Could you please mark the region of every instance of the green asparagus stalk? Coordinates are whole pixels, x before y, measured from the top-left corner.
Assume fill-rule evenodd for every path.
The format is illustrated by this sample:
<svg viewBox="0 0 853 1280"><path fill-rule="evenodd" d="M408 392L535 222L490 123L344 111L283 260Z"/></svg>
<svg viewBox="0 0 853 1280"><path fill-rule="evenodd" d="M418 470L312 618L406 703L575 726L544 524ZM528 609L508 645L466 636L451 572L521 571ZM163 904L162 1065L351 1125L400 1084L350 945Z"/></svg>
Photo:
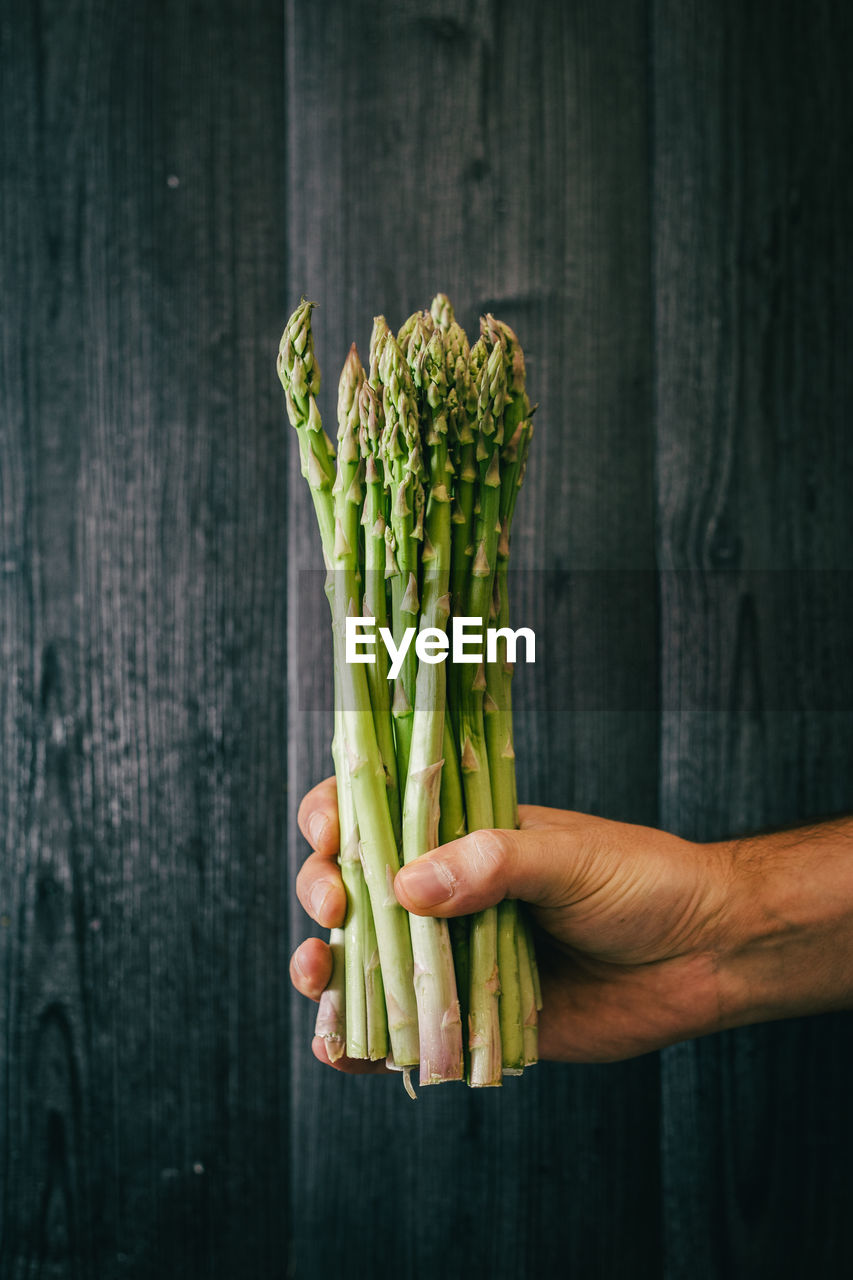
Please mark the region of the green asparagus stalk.
<svg viewBox="0 0 853 1280"><path fill-rule="evenodd" d="M315 362L310 327L311 304L303 301L290 319L282 337L277 366L284 390L288 417L298 436L302 474L309 485L320 530L324 557L327 567L327 594L333 608L334 581L331 566L334 553L334 512L331 494L335 476L335 449L322 427L315 398L320 386L320 374ZM333 978L321 1003L315 1028L316 1034L325 1040L330 1059L337 1060L344 1051L346 1031L346 1012L345 983L342 950L345 946L344 933L337 929L333 939ZM352 965L352 972L358 975L358 988L353 994L351 1019L356 1041L366 1038L362 966ZM339 793L343 792L345 784L340 772L336 767ZM340 757L335 751L336 766Z"/></svg>
<svg viewBox="0 0 853 1280"><path fill-rule="evenodd" d="M341 838L340 862L342 879L347 895L347 912L342 933L344 968L341 1004L349 1011L346 1020L346 1048L350 1057L377 1059L385 1057L388 1051L387 1024L384 998L378 966L378 951L371 909L360 857L359 835L344 744L339 668L342 656L335 644L335 732L332 749L336 777ZM351 434L357 389L364 377L354 349L341 379L338 402L339 438L344 442ZM326 1040L328 1054L334 1061L345 1048L331 1018L338 1012L334 998L327 1008L318 1013L318 1033ZM326 580L326 593L334 613L335 572L329 568ZM333 966L336 962L332 940ZM332 991L335 986L333 969Z"/></svg>
<svg viewBox="0 0 853 1280"><path fill-rule="evenodd" d="M444 636L449 612L450 531L450 473L447 444L445 351L440 333L429 337L426 326L418 320L411 330L407 355L413 369L415 386L422 391L427 422L426 441L429 469L429 497L427 502L423 553L424 576L420 631L438 645ZM410 916L419 1012L422 1084L463 1078L463 1055L460 1011L447 921L430 917ZM417 670L411 744L403 813L403 861L410 862L438 845L440 780L442 771L446 690L446 662L421 659Z"/></svg>
<svg viewBox="0 0 853 1280"><path fill-rule="evenodd" d="M375 619L377 631L388 624L386 578L387 542L387 495L384 482L384 469L379 450L384 421L381 399L366 380L359 392L359 447L365 466L365 498L362 518L365 552L364 601L365 613ZM388 676L388 653L384 645L378 644L375 651L375 661L365 667L378 744L384 765L392 823L398 847L402 839L402 818Z"/></svg>
<svg viewBox="0 0 853 1280"><path fill-rule="evenodd" d="M419 545L422 534L423 510L423 477L416 398L408 367L396 341L380 316L375 322L372 346L378 353L377 366L385 420L380 449L390 506L390 529L385 533L392 553L389 567L391 574L392 633L397 646L401 643L406 629L417 628L419 608ZM417 665L414 646L410 644L396 683L392 706L400 793L404 804L410 751ZM378 327L381 337L375 336Z"/></svg>
<svg viewBox="0 0 853 1280"><path fill-rule="evenodd" d="M327 567L331 567L334 554L334 538L335 518L331 493L335 478L335 451L330 439L323 429L315 398L320 388L320 373L315 361L310 323L310 317L313 304L303 300L288 322L280 344L277 365L278 374L283 386L288 417L298 436L302 474L309 486L320 531L324 557Z"/></svg>
<svg viewBox="0 0 853 1280"><path fill-rule="evenodd" d="M455 320L452 306L445 294L436 294L431 306L433 321L443 336L447 380L448 470L454 492L458 486L457 467L453 459L458 460L463 437L473 439L471 420L476 411L476 398L473 394L469 369L470 350L466 334ZM449 706L445 713L444 749L445 763L442 776L440 838L443 844L462 835L467 831L461 773ZM457 669L450 662L447 669L447 684L450 704L455 702ZM453 540L456 530L451 507L451 576L453 572ZM467 547L463 556L467 570Z"/></svg>
<svg viewBox="0 0 853 1280"><path fill-rule="evenodd" d="M442 751L444 759L441 775L439 833L439 844L446 844L466 834L466 828L462 782L452 725L446 708L445 713ZM469 950L469 921L467 917L454 917L449 920L450 935L462 1027L468 1028L468 998L470 979ZM463 1035L463 1052L466 1076L469 1068L467 1035ZM452 666L447 673L448 681L452 670Z"/></svg>
<svg viewBox="0 0 853 1280"><path fill-rule="evenodd" d="M501 478L496 575L493 596L492 615L497 628L503 629L509 626L508 571L511 524L517 496L522 480L532 426L530 403L526 393L523 353L514 332L489 315L486 319L487 340L492 349L501 348L505 354L508 376L508 400L504 421L504 439L501 454ZM512 668L507 659L505 638L500 637L498 643L498 661L487 665L486 676L488 713L486 719L490 774L495 822L498 827L516 827L518 822L515 765L512 726L511 695Z"/></svg>
<svg viewBox="0 0 853 1280"><path fill-rule="evenodd" d="M451 605L453 614L459 616L464 615L470 565L473 556L474 520L474 504L478 473L476 454L476 423L478 399L478 386L487 354L485 344L481 339L466 353L463 347L457 360L454 373L458 402L458 415L454 441L455 493L452 515ZM454 697L458 698L459 690L454 688Z"/></svg>
<svg viewBox="0 0 853 1280"><path fill-rule="evenodd" d="M500 484L498 431L505 398L505 371L501 357L483 359L485 344L479 342L471 352L474 371L479 368L478 405L478 427L475 460L479 463L476 513L474 509L474 485L470 494L475 553L467 573L462 598L453 612L479 621L482 630L488 622L496 555ZM458 668L457 711L459 749L469 831L493 827L493 814L483 725L484 663L461 663ZM468 486L464 463L465 445L459 450L463 463L458 476L457 491Z"/></svg>
<svg viewBox="0 0 853 1280"><path fill-rule="evenodd" d="M382 965L393 1057L398 1066L409 1066L419 1058L416 1017L412 996L411 940L407 935L405 914L398 905L390 886L399 864L389 805L386 775L378 743L364 666L337 661L341 681L343 737L361 840L363 862L377 934L385 921L389 923L388 937L394 939L397 962L389 974ZM360 510L363 499L363 467L357 440L359 394L365 374L353 346L342 373L339 392L339 435L337 475L333 491L335 503L335 617L336 639L342 654L346 619L360 614L359 547ZM368 861L368 841L374 842L381 856Z"/></svg>
<svg viewBox="0 0 853 1280"><path fill-rule="evenodd" d="M436 294L430 309L432 320L444 337L448 394L447 403L449 470L453 473L455 489L456 467L452 459L458 459L461 436L473 444L474 437L470 424L476 413L476 396L473 392L468 364L470 352L467 336L455 320L453 308L445 294ZM455 698L457 669L449 663L447 669L448 704L445 709L443 753L444 761L441 780L439 838L441 845L465 835L467 830L461 772L451 719ZM469 943L470 920L457 917L449 920L450 934L463 1029L469 1026L470 952ZM467 1034L463 1039L463 1053L466 1077L470 1078L470 1056ZM457 526L451 522L451 548ZM463 567L463 583L467 575L467 560ZM462 548L468 556L470 546ZM451 551L451 574L454 565Z"/></svg>
<svg viewBox="0 0 853 1280"><path fill-rule="evenodd" d="M381 1017L375 1007L377 988L375 981L376 945L369 899L360 856L360 840L347 755L339 672L343 656L339 633L335 636L336 731L333 746L338 787L338 803L341 834L340 861L342 877L349 905L344 925L348 1022L348 1053L353 1058L381 1058L387 1055L387 1036L383 1009ZM351 600L358 610L362 587L357 558L351 554L351 543L357 544L361 470L355 433L358 416L358 396L365 377L354 345L343 368L338 391L338 464L333 493L335 500L335 563L346 554L347 568L335 570L330 576L337 595L343 585L343 597L333 596L333 611ZM368 1002L368 984L373 1004Z"/></svg>
<svg viewBox="0 0 853 1280"><path fill-rule="evenodd" d="M496 564L500 485L500 451L506 395L506 369L502 351L495 346L487 355L479 376L476 459L478 463L478 483L474 525L474 550L463 608L464 615L478 620L482 628L487 627ZM502 1068L499 1004L501 981L498 964L498 929L497 908L492 907L473 916L470 937L470 1083L476 1087L500 1085ZM459 677L458 731L460 743L460 758L469 831L492 828L494 822L484 722L485 669L482 663L461 665Z"/></svg>
<svg viewBox="0 0 853 1280"><path fill-rule="evenodd" d="M385 771L376 738L364 666L338 661L343 749L347 760L360 837L362 863L372 906L384 987L392 1054L397 1066L406 1067L419 1061L416 1006L413 987L413 965L407 917L393 895L392 882L400 863L389 810ZM359 480L357 447L350 437L355 426L349 415L341 442L333 495L331 477L333 448L322 430L315 397L321 380L314 356L310 324L311 304L303 302L289 321L281 342L278 366L290 419L298 433L304 473L311 488L327 565L334 571L333 628L339 655L343 650L346 616L354 611L357 592Z"/></svg>
<svg viewBox="0 0 853 1280"><path fill-rule="evenodd" d="M508 401L504 418L504 442L501 454L500 524L492 615L499 630L509 626L508 581L509 536L516 498L522 480L531 428L531 410L525 387L525 368L520 344L511 328L487 316L485 338L491 349L503 349L508 375ZM537 1025L533 975L535 960L530 936L521 917L524 909L514 901L503 901L498 908L499 964L502 988L500 1008L503 1071L516 1074L537 1058ZM507 658L505 638L499 637L497 661L486 665L485 724L495 827L517 828L518 818L511 698L512 667Z"/></svg>
<svg viewBox="0 0 853 1280"><path fill-rule="evenodd" d="M447 470L450 489L456 489L456 466L453 459L458 459L461 434L473 438L469 423L476 410L476 400L472 393L468 363L470 352L467 336L455 320L452 306L446 295L438 293L433 300L430 311L435 326L442 333L445 355L447 438ZM442 844L460 837L467 831L461 773L449 707L446 703L443 739L444 764L441 784L439 837ZM456 670L450 662L446 667L447 690L450 702ZM453 572L453 540L455 529L451 504L451 576Z"/></svg>

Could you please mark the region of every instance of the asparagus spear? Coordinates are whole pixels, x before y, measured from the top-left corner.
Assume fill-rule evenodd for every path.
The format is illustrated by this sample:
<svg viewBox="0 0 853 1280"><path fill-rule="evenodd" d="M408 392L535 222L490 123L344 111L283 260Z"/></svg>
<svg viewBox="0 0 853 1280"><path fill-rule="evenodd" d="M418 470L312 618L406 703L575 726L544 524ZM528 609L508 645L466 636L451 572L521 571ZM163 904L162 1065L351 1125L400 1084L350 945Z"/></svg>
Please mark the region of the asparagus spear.
<svg viewBox="0 0 853 1280"><path fill-rule="evenodd" d="M298 436L302 474L309 485L321 536L324 559L328 568L332 565L334 542L334 507L330 496L335 477L335 451L330 439L323 429L315 398L320 389L320 372L315 360L309 317L314 304L303 300L288 322L281 340L277 363L277 370L284 389L288 417Z"/></svg>
<svg viewBox="0 0 853 1280"><path fill-rule="evenodd" d="M331 495L335 474L335 449L322 427L315 397L320 387L320 374L314 358L310 327L311 304L303 301L291 317L282 337L277 366L284 390L288 417L298 436L302 473L309 485L320 530L324 557L327 567L327 595L333 608L334 581L331 567L334 551L334 513ZM341 931L336 931L333 952L333 980L319 1010L315 1030L326 1042L330 1058L335 1060L344 1052L345 992L340 952L344 939ZM359 975L358 987L352 994L351 1021L356 1041L362 1038L365 1025L364 998L360 964L353 964L351 973ZM335 752L337 790L342 793L346 785L339 764L339 753Z"/></svg>
<svg viewBox="0 0 853 1280"><path fill-rule="evenodd" d="M470 422L476 411L476 398L473 394L468 365L470 351L467 336L455 320L453 308L445 294L436 294L429 311L436 326L442 332L444 340L448 389L447 405L449 466L456 480L456 467L452 459L458 460L461 435L474 442ZM444 761L441 778L439 840L443 844L464 835L467 830L461 772L451 719L455 696L457 669L448 663L447 672L448 702L445 709L443 753ZM450 934L462 1024L466 1029L469 1024L469 994L470 978L469 919L457 917L449 920ZM470 1076L470 1060L467 1035L463 1039L463 1053L466 1076ZM457 526L451 523L451 545ZM463 582L467 572L467 562L463 567ZM453 557L451 552L451 574L453 570Z"/></svg>
<svg viewBox="0 0 853 1280"><path fill-rule="evenodd" d="M500 448L506 392L506 370L502 352L498 347L486 352L483 360L479 342L475 349L479 368L476 459L478 463L477 503L474 518L474 551L463 606L464 615L479 620L482 627L487 626L496 559L500 484ZM470 944L470 1008L469 1017L470 1083L477 1087L500 1085L502 1073L500 1026L497 909L493 907L476 914L471 921ZM485 675L483 663L460 666L459 681L458 729L462 775L469 831L494 827L494 820L485 737L483 702Z"/></svg>
<svg viewBox="0 0 853 1280"><path fill-rule="evenodd" d="M492 348L501 348L505 354L508 376L508 399L504 422L504 439L501 454L501 483L499 503L499 532L492 615L499 629L509 625L508 590L508 570L510 530L517 496L523 474L531 431L531 410L525 387L525 366L520 344L511 328L488 315L486 319L487 341ZM500 637L498 645L499 661L487 666L486 673L488 713L486 719L491 784L495 822L498 827L516 827L518 821L511 706L512 667L506 662L506 641Z"/></svg>
<svg viewBox="0 0 853 1280"><path fill-rule="evenodd" d="M525 387L525 366L520 344L511 328L487 315L485 337L490 348L501 347L505 354L508 378L508 401L504 418L504 442L501 453L500 526L492 615L499 629L509 626L508 581L509 535L517 494L521 483L531 431L531 410ZM529 932L521 916L523 909L515 901L504 901L498 905L498 946L502 991L500 1005L503 1070L514 1074L537 1060L537 1024L534 979L535 957ZM495 827L517 828L518 817L511 700L512 668L507 659L505 639L499 639L498 660L486 666L485 724Z"/></svg>
<svg viewBox="0 0 853 1280"><path fill-rule="evenodd" d="M411 330L407 355L413 369L415 386L422 390L427 421L426 442L429 467L429 496L426 511L423 556L424 578L420 631L438 642L445 633L449 609L450 531L450 471L447 448L446 383L444 347L440 333L429 338L426 326L418 319ZM415 984L418 997L422 1084L463 1078L463 1057L460 1011L447 921L411 915L410 922L415 963ZM445 661L430 662L422 658L417 671L410 757L403 813L403 860L408 863L437 846L439 830L439 789L442 770L446 688Z"/></svg>
<svg viewBox="0 0 853 1280"><path fill-rule="evenodd" d="M397 332L397 343L403 353L407 353L411 336L416 326L420 326L425 331L427 341L434 330L434 321L429 311L416 311L410 315Z"/></svg>
<svg viewBox="0 0 853 1280"><path fill-rule="evenodd" d="M384 471L379 449L384 420L381 399L366 380L359 392L359 447L365 466L365 497L362 519L365 551L364 600L365 613L375 619L377 630L388 625L386 578L387 496L384 483ZM384 764L392 823L398 847L402 838L401 808L388 678L388 653L384 645L377 645L374 663L367 664L367 678L378 743Z"/></svg>
<svg viewBox="0 0 853 1280"><path fill-rule="evenodd" d="M488 623L496 559L500 488L500 444L502 440L502 417L506 396L506 373L501 351L497 347L489 353L480 370L478 393L478 426L476 457L479 466L476 513L474 519L474 553L460 610L464 616L476 619L484 629ZM487 756L485 749L483 715L483 695L485 691L484 664L461 664L458 708L460 753L469 830L493 827L493 815ZM472 355L478 355L479 342Z"/></svg>
<svg viewBox="0 0 853 1280"><path fill-rule="evenodd" d="M446 333L454 321L455 315L453 306L446 294L438 293L434 297L430 307L430 315L434 323L442 332Z"/></svg>
<svg viewBox="0 0 853 1280"><path fill-rule="evenodd" d="M453 317L453 308L445 293L437 293L433 299L432 316L443 335L448 389L447 410L448 474L452 474L453 490L459 486L457 467L461 446L465 439L475 439L470 422L476 410L469 371L470 351L465 332ZM442 770L441 821L439 828L442 844L461 836L467 831L460 765L451 723L453 706L457 698L457 668L448 662L447 673L448 706L444 715L444 766ZM453 562L453 542L457 527L453 522L453 507L451 507L451 577L455 566ZM467 548L463 548L462 555L466 580Z"/></svg>
<svg viewBox="0 0 853 1280"><path fill-rule="evenodd" d="M469 365L470 350L466 334L455 320L452 306L445 294L436 294L431 306L431 316L443 336L448 387L447 402L448 473L452 478L454 492L457 487L457 463L463 437L473 439L470 422L477 405L472 393ZM462 835L467 831L459 760L451 723L451 709L448 705L445 716L444 751L445 763L442 774L440 837L443 844ZM450 704L455 702L458 670L450 662L447 672L448 699ZM457 527L453 522L453 508L451 514L451 575L453 571L453 540Z"/></svg>
<svg viewBox="0 0 853 1280"><path fill-rule="evenodd" d="M392 630L396 645L400 644L407 629L417 627L418 612L419 541L422 536L423 506L423 478L416 399L410 373L396 340L380 317L375 321L372 347L376 356L376 370L381 387L385 423L381 439L380 452L384 467L384 478L390 501L390 523ZM417 663L414 648L410 644L396 683L392 708L394 720L399 787L403 803L408 772Z"/></svg>
<svg viewBox="0 0 853 1280"><path fill-rule="evenodd" d="M391 1049L396 1065L406 1067L418 1061L417 1012L414 996L411 944L406 915L393 896L392 882L400 863L389 810L384 768L376 739L364 666L336 661L339 676L343 752L347 761L361 840L361 858L372 906L385 993ZM314 356L310 322L311 303L303 302L288 322L280 348L278 367L285 394L289 417L298 433L304 473L310 486L328 567L334 571L333 602L333 627L339 655L342 651L346 616L355 606L360 486L358 475L358 452L345 427L333 497L331 480L333 448L322 430L315 398L320 379Z"/></svg>
<svg viewBox="0 0 853 1280"><path fill-rule="evenodd" d="M333 748L339 785L338 802L341 833L340 868L349 903L344 929L347 979L348 1047L350 1057L377 1059L385 1057L388 1050L384 1002L376 973L378 958L372 914L361 861L360 837L347 755L341 671L340 630L336 631L335 680L337 697L335 742ZM333 492L335 500L335 539L336 569L331 576L335 591L334 608L346 602L360 612L362 584L357 555L359 510L363 469L357 448L358 402L360 389L366 379L354 344L341 373L338 391L338 467Z"/></svg>
<svg viewBox="0 0 853 1280"><path fill-rule="evenodd" d="M503 698L505 663L488 663L485 672L484 722L494 827L514 827L518 824L513 745ZM497 908L497 946L501 990L499 1002L502 1068L505 1073L520 1074L525 1063L521 981L519 959L517 905L511 901L502 901ZM514 431L517 417L523 410L523 377L518 387L517 369L511 358L507 333L488 315L483 322L483 337L492 358L499 357L503 362L507 386L507 399L504 415L502 445ZM501 459L501 484L497 502L498 530L500 526L500 510L506 493L514 486L515 476L508 466L504 449ZM489 566L496 571L489 618L503 626L508 622L508 614L501 618L495 612L496 591L506 604L506 583L501 597L500 567L495 560ZM499 539L494 542L494 556L500 561Z"/></svg>

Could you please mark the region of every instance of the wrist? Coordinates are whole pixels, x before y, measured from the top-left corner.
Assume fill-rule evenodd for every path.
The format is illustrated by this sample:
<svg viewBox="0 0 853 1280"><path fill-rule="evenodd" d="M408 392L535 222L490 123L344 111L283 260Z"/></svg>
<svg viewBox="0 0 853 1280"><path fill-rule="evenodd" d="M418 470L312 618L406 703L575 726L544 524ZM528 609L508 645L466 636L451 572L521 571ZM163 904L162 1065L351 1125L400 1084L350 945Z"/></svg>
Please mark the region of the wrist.
<svg viewBox="0 0 853 1280"><path fill-rule="evenodd" d="M718 979L721 1024L728 1027L853 1007L853 820L845 819L796 830L729 841L713 847L729 870L728 907L720 930Z"/></svg>

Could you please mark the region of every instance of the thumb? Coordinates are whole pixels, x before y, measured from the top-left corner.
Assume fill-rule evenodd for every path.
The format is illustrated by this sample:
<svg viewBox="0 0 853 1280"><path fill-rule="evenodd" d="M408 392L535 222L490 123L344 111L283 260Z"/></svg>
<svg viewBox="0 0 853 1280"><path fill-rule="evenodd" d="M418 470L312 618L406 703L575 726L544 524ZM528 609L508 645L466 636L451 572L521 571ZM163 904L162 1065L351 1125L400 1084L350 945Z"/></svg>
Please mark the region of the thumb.
<svg viewBox="0 0 853 1280"><path fill-rule="evenodd" d="M572 888L577 879L577 860L570 856L579 841L570 832L544 829L480 830L458 839L416 859L398 872L394 882L395 893L402 906L414 913L446 917L467 914L489 907L508 897L521 899L540 906L558 906L571 900Z"/></svg>

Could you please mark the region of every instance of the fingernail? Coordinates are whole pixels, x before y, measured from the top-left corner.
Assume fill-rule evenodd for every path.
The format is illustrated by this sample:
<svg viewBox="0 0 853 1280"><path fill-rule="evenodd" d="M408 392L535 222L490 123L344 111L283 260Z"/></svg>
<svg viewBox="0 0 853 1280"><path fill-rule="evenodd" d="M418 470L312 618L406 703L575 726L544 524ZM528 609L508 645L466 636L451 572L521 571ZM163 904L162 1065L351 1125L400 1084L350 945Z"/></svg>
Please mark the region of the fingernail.
<svg viewBox="0 0 853 1280"><path fill-rule="evenodd" d="M332 887L328 881L319 881L313 887L309 895L309 903L312 917L320 923L322 923L322 915L324 906L329 895L332 891Z"/></svg>
<svg viewBox="0 0 853 1280"><path fill-rule="evenodd" d="M420 860L401 870L402 885L409 900L418 906L426 908L437 905L448 900L453 894L455 881L449 869L442 863L436 860Z"/></svg>
<svg viewBox="0 0 853 1280"><path fill-rule="evenodd" d="M292 966L299 976L305 979L306 975L300 959L298 950L292 954L291 960Z"/></svg>
<svg viewBox="0 0 853 1280"><path fill-rule="evenodd" d="M328 819L322 812L315 812L310 819L308 823L308 831L311 843L314 848L318 848L323 835L328 825Z"/></svg>

